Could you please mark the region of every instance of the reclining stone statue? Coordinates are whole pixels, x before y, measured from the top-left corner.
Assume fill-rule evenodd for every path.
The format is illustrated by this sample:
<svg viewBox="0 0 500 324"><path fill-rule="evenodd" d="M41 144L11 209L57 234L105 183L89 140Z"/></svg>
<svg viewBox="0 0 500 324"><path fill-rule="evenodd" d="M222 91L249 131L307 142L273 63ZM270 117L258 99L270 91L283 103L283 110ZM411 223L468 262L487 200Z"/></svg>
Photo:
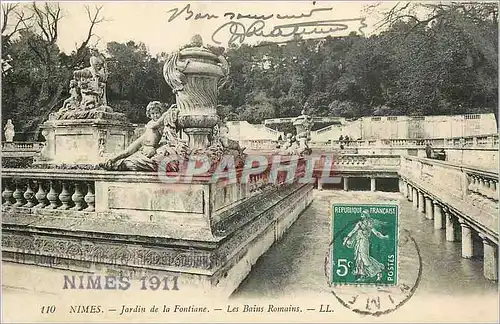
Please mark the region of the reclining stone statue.
<svg viewBox="0 0 500 324"><path fill-rule="evenodd" d="M153 101L148 104L146 108L146 114L151 120L146 124L144 133L124 150L116 154L100 166L108 170L150 171L156 171L163 157L170 155L175 155L183 157L187 154L187 144L177 136L175 128L177 109L175 105L171 106L166 112L162 113L163 109L163 104L157 101Z"/></svg>

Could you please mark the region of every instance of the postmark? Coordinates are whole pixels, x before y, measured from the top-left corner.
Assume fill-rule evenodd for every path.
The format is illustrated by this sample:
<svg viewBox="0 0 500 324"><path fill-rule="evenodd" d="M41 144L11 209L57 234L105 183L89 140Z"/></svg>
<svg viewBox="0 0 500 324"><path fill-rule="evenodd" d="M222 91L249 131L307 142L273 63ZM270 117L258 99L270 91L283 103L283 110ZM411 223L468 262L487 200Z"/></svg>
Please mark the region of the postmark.
<svg viewBox="0 0 500 324"><path fill-rule="evenodd" d="M332 239L325 260L325 276L335 298L345 307L359 314L378 316L393 312L407 302L414 294L419 284L422 271L422 263L419 249L417 243L406 229L399 229L399 208L398 204L385 203L387 204L333 204L332 209Z"/></svg>

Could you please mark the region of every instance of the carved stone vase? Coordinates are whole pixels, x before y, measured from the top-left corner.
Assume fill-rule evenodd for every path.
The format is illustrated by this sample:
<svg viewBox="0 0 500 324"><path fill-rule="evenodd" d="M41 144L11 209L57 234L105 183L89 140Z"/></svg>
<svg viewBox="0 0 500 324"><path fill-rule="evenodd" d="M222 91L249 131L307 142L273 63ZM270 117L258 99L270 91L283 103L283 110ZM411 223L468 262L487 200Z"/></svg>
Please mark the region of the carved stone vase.
<svg viewBox="0 0 500 324"><path fill-rule="evenodd" d="M209 137L213 128L219 121L216 111L218 92L228 74L228 63L222 56L218 56L204 46L200 36L195 36L190 44L182 48L168 57L163 70L164 77L176 96L176 104L179 109L178 122L184 133L188 135L188 140L191 151L207 148L210 144Z"/></svg>

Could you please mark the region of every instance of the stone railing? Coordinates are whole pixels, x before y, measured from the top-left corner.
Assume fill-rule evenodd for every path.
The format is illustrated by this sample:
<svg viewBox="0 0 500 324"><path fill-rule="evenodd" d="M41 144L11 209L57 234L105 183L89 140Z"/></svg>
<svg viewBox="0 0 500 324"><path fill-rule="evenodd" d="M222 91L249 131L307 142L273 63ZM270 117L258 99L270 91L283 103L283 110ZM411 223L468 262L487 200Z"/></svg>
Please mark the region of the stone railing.
<svg viewBox="0 0 500 324"><path fill-rule="evenodd" d="M27 151L38 152L43 148L44 144L44 142L2 142L2 152L12 152L21 151L25 152Z"/></svg>
<svg viewBox="0 0 500 324"><path fill-rule="evenodd" d="M31 158L40 152L44 146L45 142L2 142L2 158Z"/></svg>
<svg viewBox="0 0 500 324"><path fill-rule="evenodd" d="M368 139L344 141L334 140L326 142L312 142L310 145L318 148L328 146L339 147L341 143L346 148L350 147L363 148L380 148L384 147L401 148L418 148L425 147L428 143L434 148L498 148L499 140L498 134L484 134L486 135L481 135L461 137L443 138L421 139Z"/></svg>
<svg viewBox="0 0 500 324"><path fill-rule="evenodd" d="M498 205L499 201L498 172L483 170L453 163L424 158L405 156L401 158L401 167L399 172L402 177L430 194L436 197L436 199L449 205L449 208L456 209L458 213L465 215L480 228L494 236L498 243Z"/></svg>
<svg viewBox="0 0 500 324"><path fill-rule="evenodd" d="M247 182L236 181L228 183L224 175L219 176L215 174L191 175L169 171L163 176L156 172L129 172L94 170L2 168L2 200L4 211L56 215L72 215L76 212L94 214L98 217L127 219L132 218L146 222L150 220L150 216L167 218L173 213L180 211L193 223L207 225L207 220L215 216L217 211L226 209L235 203L263 193L269 186L268 176L270 172L269 168L259 174L250 174ZM279 173L275 182L279 185L285 184L286 174ZM241 179L242 169L237 169L236 176ZM304 173L298 169L296 178ZM285 165L290 162L285 159L281 164ZM303 166L303 158L298 163ZM157 213L151 216L152 211ZM173 220L178 223L179 219Z"/></svg>
<svg viewBox="0 0 500 324"><path fill-rule="evenodd" d="M400 164L400 156L396 155L364 155L353 154L349 155L322 155L320 160L315 165L314 177L321 177L325 168L330 170L330 175L334 176L335 175L341 176L347 174L363 177L366 176L371 176L375 173L381 177L392 177L397 176ZM332 165L327 165L325 156L333 160ZM317 154L308 158L318 158Z"/></svg>
<svg viewBox="0 0 500 324"><path fill-rule="evenodd" d="M499 144L499 138L498 134L485 134L485 135L445 138L421 139L366 139L343 141L336 140L328 141L313 141L308 144L312 148L324 149L327 148L338 148L341 144L346 148L423 148L429 143L434 149L469 148L475 148L482 149L486 148L497 149ZM271 140L242 140L241 143L250 148L256 149L263 148L274 147L279 141Z"/></svg>

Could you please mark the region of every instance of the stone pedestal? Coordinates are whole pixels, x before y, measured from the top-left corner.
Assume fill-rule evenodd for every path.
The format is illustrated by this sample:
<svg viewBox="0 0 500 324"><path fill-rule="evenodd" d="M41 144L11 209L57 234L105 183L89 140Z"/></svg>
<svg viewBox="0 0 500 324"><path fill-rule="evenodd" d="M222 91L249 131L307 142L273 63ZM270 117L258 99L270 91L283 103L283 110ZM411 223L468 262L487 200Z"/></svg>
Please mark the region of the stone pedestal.
<svg viewBox="0 0 500 324"><path fill-rule="evenodd" d="M472 229L469 225L462 221L461 223L460 221L461 229L461 235L462 253L462 257L465 258L471 258L474 256L473 249Z"/></svg>
<svg viewBox="0 0 500 324"><path fill-rule="evenodd" d="M434 217L434 213L432 203L433 205L431 198L429 197L425 197L425 208L426 218L432 220Z"/></svg>
<svg viewBox="0 0 500 324"><path fill-rule="evenodd" d="M372 192L376 191L376 178L372 177L370 180L370 189Z"/></svg>
<svg viewBox="0 0 500 324"><path fill-rule="evenodd" d="M130 144L134 134L132 124L125 120L123 114L117 113L111 113L117 115L115 119L90 119L68 120L50 120L44 123L41 128L42 134L46 138L46 143L40 154L35 164L47 164L51 165L60 164L98 164L111 154L116 153L124 149Z"/></svg>
<svg viewBox="0 0 500 324"><path fill-rule="evenodd" d="M419 192L418 195L418 208L419 212L424 213L425 213L425 205L424 194L421 192Z"/></svg>
<svg viewBox="0 0 500 324"><path fill-rule="evenodd" d="M483 271L486 279L498 281L498 247L484 235L480 235L483 242L484 259L483 262Z"/></svg>
<svg viewBox="0 0 500 324"><path fill-rule="evenodd" d="M435 201L434 204L434 229L438 229L439 230L443 228L443 218L442 209L440 205L439 205L437 201Z"/></svg>

